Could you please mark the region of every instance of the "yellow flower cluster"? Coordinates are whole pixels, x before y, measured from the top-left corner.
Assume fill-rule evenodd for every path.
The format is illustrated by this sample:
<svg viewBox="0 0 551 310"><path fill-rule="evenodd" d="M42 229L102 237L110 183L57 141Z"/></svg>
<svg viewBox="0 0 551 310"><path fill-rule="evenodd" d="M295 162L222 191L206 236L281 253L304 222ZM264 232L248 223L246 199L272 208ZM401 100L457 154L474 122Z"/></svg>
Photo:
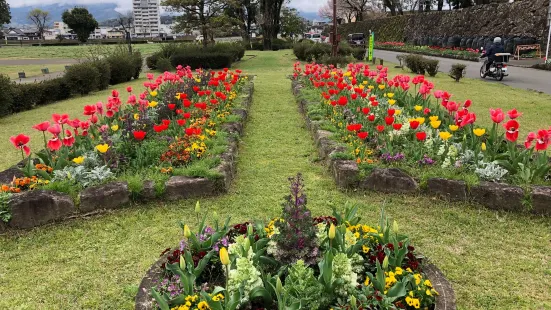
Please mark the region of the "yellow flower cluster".
<svg viewBox="0 0 551 310"><path fill-rule="evenodd" d="M199 296L197 294L195 295L189 295L185 297L185 303L179 306L171 308L171 310L186 310L205 309L209 309L207 304L207 308L198 308L201 303L197 304L196 302L199 300Z"/></svg>
<svg viewBox="0 0 551 310"><path fill-rule="evenodd" d="M273 219L272 219L264 229L267 234L268 237L270 237L274 234L275 230L275 223L279 221L279 222L283 223L285 221L281 218L277 217Z"/></svg>
<svg viewBox="0 0 551 310"><path fill-rule="evenodd" d="M350 225L347 223L347 230L352 232L357 239L363 238L362 239L372 238L373 237L369 234L378 234L378 231L372 227L367 225L363 225L359 224L355 225ZM364 253L367 253L365 250L364 248ZM368 249L367 251L369 251L369 247Z"/></svg>

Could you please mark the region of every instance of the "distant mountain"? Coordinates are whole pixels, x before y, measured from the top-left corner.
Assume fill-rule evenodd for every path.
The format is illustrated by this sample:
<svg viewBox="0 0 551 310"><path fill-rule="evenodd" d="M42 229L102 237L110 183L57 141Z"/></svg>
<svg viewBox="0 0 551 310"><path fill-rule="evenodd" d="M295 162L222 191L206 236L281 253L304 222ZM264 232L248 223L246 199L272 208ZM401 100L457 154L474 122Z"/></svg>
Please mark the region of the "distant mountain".
<svg viewBox="0 0 551 310"><path fill-rule="evenodd" d="M318 21L325 20L319 16L317 12L305 12L299 11L299 15L304 18L311 21L315 20Z"/></svg>
<svg viewBox="0 0 551 310"><path fill-rule="evenodd" d="M33 24L27 19L27 15L33 8L39 8L49 12L51 16L51 24L55 21L61 21L61 15L66 10L74 8L76 5L64 4L52 4L50 5L42 5L11 8L11 13L12 17L10 25L16 26L31 25ZM99 23L100 22L118 17L117 7L116 3L101 3L103 4L77 5L78 7L86 7Z"/></svg>

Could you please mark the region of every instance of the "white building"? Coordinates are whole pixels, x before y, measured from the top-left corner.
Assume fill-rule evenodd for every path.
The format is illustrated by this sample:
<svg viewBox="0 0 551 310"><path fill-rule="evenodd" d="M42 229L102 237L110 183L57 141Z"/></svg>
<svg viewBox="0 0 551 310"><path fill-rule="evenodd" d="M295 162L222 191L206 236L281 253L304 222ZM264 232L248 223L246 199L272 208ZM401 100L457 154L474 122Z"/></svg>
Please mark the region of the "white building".
<svg viewBox="0 0 551 310"><path fill-rule="evenodd" d="M53 25L53 28L55 31L56 29L59 34L64 35L69 34L71 31L71 29L64 23L60 21L56 21Z"/></svg>
<svg viewBox="0 0 551 310"><path fill-rule="evenodd" d="M159 0L133 0L133 7L134 29L134 36L139 37L156 37L160 36L160 9Z"/></svg>

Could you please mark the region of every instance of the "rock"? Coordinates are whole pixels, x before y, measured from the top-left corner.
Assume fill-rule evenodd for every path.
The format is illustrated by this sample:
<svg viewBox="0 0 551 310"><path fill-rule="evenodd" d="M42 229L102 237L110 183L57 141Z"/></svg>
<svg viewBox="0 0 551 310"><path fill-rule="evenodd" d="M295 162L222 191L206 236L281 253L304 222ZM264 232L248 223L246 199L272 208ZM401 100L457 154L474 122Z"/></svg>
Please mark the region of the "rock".
<svg viewBox="0 0 551 310"><path fill-rule="evenodd" d="M18 168L14 166L14 167L9 168L1 172L0 173L0 184L10 184L13 180L15 178L25 177L24 176L23 172Z"/></svg>
<svg viewBox="0 0 551 310"><path fill-rule="evenodd" d="M7 223L3 222L5 221L0 220L0 234L1 234L8 230L8 226Z"/></svg>
<svg viewBox="0 0 551 310"><path fill-rule="evenodd" d="M142 280L138 289L135 300L135 310L152 310L156 308L154 298L150 294L151 292L151 288L155 287L157 283L162 276L164 272L162 265L167 259L168 253L161 256L150 268L147 272L145 276Z"/></svg>
<svg viewBox="0 0 551 310"><path fill-rule="evenodd" d="M231 186L231 182L233 178L233 171L232 164L228 162L222 161L218 167L217 166L217 171L219 171L222 176L221 180L218 182L221 186L221 188L223 192L227 192Z"/></svg>
<svg viewBox="0 0 551 310"><path fill-rule="evenodd" d="M434 310L456 310L456 301L455 294L453 288L451 284L444 275L437 267L432 264L428 264L422 268L433 287L438 293L438 296L436 297Z"/></svg>
<svg viewBox="0 0 551 310"><path fill-rule="evenodd" d="M349 160L333 160L331 165L334 178L338 187L345 188L356 186L359 178L359 170L357 165L355 161Z"/></svg>
<svg viewBox="0 0 551 310"><path fill-rule="evenodd" d="M428 188L427 189L429 194L435 195L448 200L455 201L467 201L467 187L465 181L454 180L439 178L430 178L427 183Z"/></svg>
<svg viewBox="0 0 551 310"><path fill-rule="evenodd" d="M52 191L42 190L33 190L14 195L9 204L11 211L12 217L8 224L11 228L23 229L38 226L67 217L75 212L75 206L71 197L67 195Z"/></svg>
<svg viewBox="0 0 551 310"><path fill-rule="evenodd" d="M197 197L205 197L214 195L216 193L216 189L215 182L211 180L204 178L194 178L183 176L172 176L166 183L166 195L169 200L173 200L190 198Z"/></svg>
<svg viewBox="0 0 551 310"><path fill-rule="evenodd" d="M523 204L524 196L524 191L519 187L506 184L487 182L481 182L480 184L471 188L471 196L474 201L491 209L498 210L517 211L522 211L524 208Z"/></svg>
<svg viewBox="0 0 551 310"><path fill-rule="evenodd" d="M130 192L128 188L128 184L125 182L115 182L84 189L80 194L80 200L79 211L83 213L91 212L96 210L105 209L113 209L118 208L126 204L130 201Z"/></svg>
<svg viewBox="0 0 551 310"><path fill-rule="evenodd" d="M143 188L140 194L141 197L146 200L151 200L156 198L156 195L155 182L151 180L145 180L143 184Z"/></svg>
<svg viewBox="0 0 551 310"><path fill-rule="evenodd" d="M545 186L534 186L531 196L532 204L532 212L536 214L551 216L551 187Z"/></svg>
<svg viewBox="0 0 551 310"><path fill-rule="evenodd" d="M371 174L360 183L360 188L389 193L414 193L418 191L418 184L413 178L397 168L375 168Z"/></svg>
<svg viewBox="0 0 551 310"><path fill-rule="evenodd" d="M230 133L235 133L239 135L241 135L243 131L243 124L239 122L230 122L222 124L222 129L227 132Z"/></svg>
<svg viewBox="0 0 551 310"><path fill-rule="evenodd" d="M243 109L235 109L231 112L233 112L233 114L238 115L241 119L242 122L245 122L247 118L248 114L247 110Z"/></svg>

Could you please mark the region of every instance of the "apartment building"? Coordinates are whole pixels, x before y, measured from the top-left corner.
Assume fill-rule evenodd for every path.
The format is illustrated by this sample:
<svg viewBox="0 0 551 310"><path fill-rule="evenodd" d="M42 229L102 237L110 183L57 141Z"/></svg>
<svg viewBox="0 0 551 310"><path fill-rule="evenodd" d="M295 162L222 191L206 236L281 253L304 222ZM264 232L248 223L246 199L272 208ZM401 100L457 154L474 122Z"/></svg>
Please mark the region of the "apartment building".
<svg viewBox="0 0 551 310"><path fill-rule="evenodd" d="M160 36L160 7L159 0L133 0L133 10L134 24L133 35L137 37L156 37Z"/></svg>

